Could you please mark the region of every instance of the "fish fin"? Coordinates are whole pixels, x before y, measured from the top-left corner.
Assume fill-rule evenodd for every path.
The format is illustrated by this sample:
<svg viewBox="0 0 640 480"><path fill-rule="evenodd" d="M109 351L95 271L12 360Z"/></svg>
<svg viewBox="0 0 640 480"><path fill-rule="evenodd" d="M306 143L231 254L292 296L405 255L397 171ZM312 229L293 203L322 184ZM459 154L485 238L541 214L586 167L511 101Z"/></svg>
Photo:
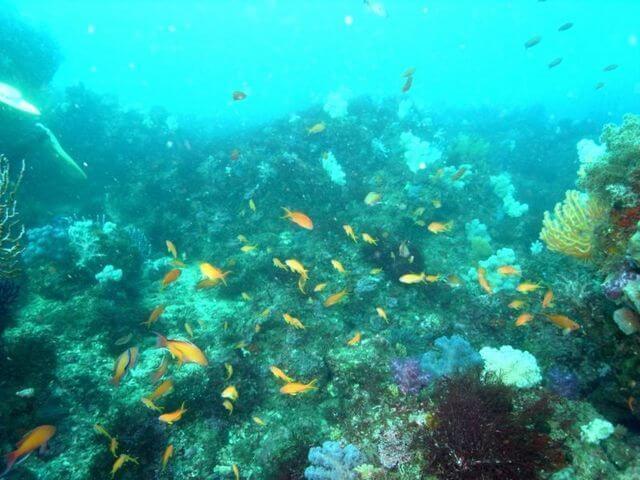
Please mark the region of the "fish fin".
<svg viewBox="0 0 640 480"><path fill-rule="evenodd" d="M156 341L156 347L158 348L162 348L167 346L167 340L164 336L157 332L155 332L153 333L157 336Z"/></svg>

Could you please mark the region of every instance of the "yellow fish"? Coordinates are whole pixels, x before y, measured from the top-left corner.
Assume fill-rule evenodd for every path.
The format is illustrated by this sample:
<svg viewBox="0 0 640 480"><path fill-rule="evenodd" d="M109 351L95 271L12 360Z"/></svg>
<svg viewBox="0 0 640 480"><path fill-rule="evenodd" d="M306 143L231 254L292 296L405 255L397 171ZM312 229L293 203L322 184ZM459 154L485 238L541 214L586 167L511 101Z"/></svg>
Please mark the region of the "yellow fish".
<svg viewBox="0 0 640 480"><path fill-rule="evenodd" d="M401 283L410 284L415 284L423 282L425 282L425 277L426 277L424 273L417 274L415 273L407 273L398 278Z"/></svg>
<svg viewBox="0 0 640 480"><path fill-rule="evenodd" d="M543 308L547 308L551 306L553 306L554 293L550 288L545 294L542 301L542 306Z"/></svg>
<svg viewBox="0 0 640 480"><path fill-rule="evenodd" d="M387 322L388 322L388 318L385 310L381 307L376 307L376 310L377 314Z"/></svg>
<svg viewBox="0 0 640 480"><path fill-rule="evenodd" d="M240 479L240 475L238 466L235 463L234 465L233 463L232 468L234 475L234 480L238 480Z"/></svg>
<svg viewBox="0 0 640 480"><path fill-rule="evenodd" d="M530 322L534 318L533 314L529 313L521 313L523 314L519 315L515 322L515 326L522 326Z"/></svg>
<svg viewBox="0 0 640 480"><path fill-rule="evenodd" d="M237 237L238 241L240 241L242 243L248 243L248 241L247 237L241 234L240 233Z"/></svg>
<svg viewBox="0 0 640 480"><path fill-rule="evenodd" d="M450 222L431 222L427 227L427 228L430 232L434 234L438 234L446 232L448 232L452 229L453 225L453 221L448 221Z"/></svg>
<svg viewBox="0 0 640 480"><path fill-rule="evenodd" d="M188 410L184 406L184 401L180 408L173 412L162 414L157 418L162 422L171 425L175 422L180 420L185 412Z"/></svg>
<svg viewBox="0 0 640 480"><path fill-rule="evenodd" d="M138 347L131 347L121 354L116 360L114 364L114 374L112 379L112 383L117 386L118 386L123 376L130 370L135 366L138 356Z"/></svg>
<svg viewBox="0 0 640 480"><path fill-rule="evenodd" d="M253 199L250 199L249 202L249 208L254 212L256 211L256 207L255 203Z"/></svg>
<svg viewBox="0 0 640 480"><path fill-rule="evenodd" d="M380 274L383 270L382 268L372 268L369 273L372 275L376 275Z"/></svg>
<svg viewBox="0 0 640 480"><path fill-rule="evenodd" d="M135 458L130 456L126 454L120 454L122 455L118 456L114 463L112 467L111 473L113 477L118 470L123 467L125 463L131 462L137 464L138 464L138 462Z"/></svg>
<svg viewBox="0 0 640 480"><path fill-rule="evenodd" d="M351 238L356 244L358 240L353 229L350 225L346 224L342 226L347 236Z"/></svg>
<svg viewBox="0 0 640 480"><path fill-rule="evenodd" d="M519 284L516 288L516 290L522 293L529 293L538 289L542 287L538 284L530 282L524 282Z"/></svg>
<svg viewBox="0 0 640 480"><path fill-rule="evenodd" d="M146 397L141 397L141 401L146 407L150 409L158 412L162 412L162 408L157 406L153 401Z"/></svg>
<svg viewBox="0 0 640 480"><path fill-rule="evenodd" d="M523 300L516 299L509 303L508 306L509 308L517 310L521 309L525 304L526 302Z"/></svg>
<svg viewBox="0 0 640 480"><path fill-rule="evenodd" d="M172 392L174 387L173 380L167 379L160 384L152 393L145 397L151 400L155 400L159 398Z"/></svg>
<svg viewBox="0 0 640 480"><path fill-rule="evenodd" d="M375 246L376 244L377 246L377 240L375 240L372 236L367 233L363 233L362 236L363 240L367 243Z"/></svg>
<svg viewBox="0 0 640 480"><path fill-rule="evenodd" d="M327 285L327 283L318 283L314 288L314 292L320 292L324 290Z"/></svg>
<svg viewBox="0 0 640 480"><path fill-rule="evenodd" d="M221 280L226 286L226 278L230 272L230 271L223 272L222 270L208 263L202 262L199 267L202 274L206 279L213 280Z"/></svg>
<svg viewBox="0 0 640 480"><path fill-rule="evenodd" d="M434 199L432 199L431 202L432 206L436 209L438 209L442 207L442 203L440 199L436 198Z"/></svg>
<svg viewBox="0 0 640 480"><path fill-rule="evenodd" d="M239 398L239 394L235 386L232 385L225 388L221 394L221 397L227 399L234 401L235 401Z"/></svg>
<svg viewBox="0 0 640 480"><path fill-rule="evenodd" d="M264 426L267 424L261 418L256 416L252 416L252 419L257 425Z"/></svg>
<svg viewBox="0 0 640 480"><path fill-rule="evenodd" d="M366 205L371 206L376 204L380 202L381 198L381 194L374 192L369 192L365 197L364 202Z"/></svg>
<svg viewBox="0 0 640 480"><path fill-rule="evenodd" d="M112 437L106 430L103 426L99 424L95 424L94 426L94 430L99 434L103 435L104 436L110 440Z"/></svg>
<svg viewBox="0 0 640 480"><path fill-rule="evenodd" d="M177 359L180 365L184 363L195 363L202 366L208 366L208 360L202 351L195 345L187 341L181 340L168 339L157 333L157 342L156 344L158 348L166 348L171 353L172 357Z"/></svg>
<svg viewBox="0 0 640 480"><path fill-rule="evenodd" d="M292 272L298 273L303 279L307 280L308 278L308 272L304 267L302 263L295 259L286 259L285 264L290 268Z"/></svg>
<svg viewBox="0 0 640 480"><path fill-rule="evenodd" d="M281 369L276 366L271 366L270 369L273 375L280 379L281 379L288 383L294 382L294 379L293 379L285 374Z"/></svg>
<svg viewBox="0 0 640 480"><path fill-rule="evenodd" d="M228 410L230 415L233 413L233 404L232 402L228 400L224 400L223 403L224 408Z"/></svg>
<svg viewBox="0 0 640 480"><path fill-rule="evenodd" d="M317 134L323 132L326 128L326 124L323 122L319 122L308 128L307 129L308 134Z"/></svg>
<svg viewBox="0 0 640 480"><path fill-rule="evenodd" d="M287 313L283 313L283 317L286 323L292 326L297 329L305 329L305 327L298 318L296 318Z"/></svg>
<svg viewBox="0 0 640 480"><path fill-rule="evenodd" d="M332 258L331 263L334 269L341 273L345 273L346 271L344 267L340 261L333 259Z"/></svg>
<svg viewBox="0 0 640 480"><path fill-rule="evenodd" d="M301 393L305 393L309 391L318 388L314 386L318 379L314 379L309 384L305 384L298 382L293 382L285 384L280 390L281 393L294 396Z"/></svg>
<svg viewBox="0 0 640 480"><path fill-rule="evenodd" d="M513 266L509 265L504 265L497 268L498 273L502 275L509 276L519 276L521 273L518 269Z"/></svg>
<svg viewBox="0 0 640 480"><path fill-rule="evenodd" d="M178 258L177 257L177 250L173 242L169 240L166 240L166 245L169 252L170 252L174 259Z"/></svg>
<svg viewBox="0 0 640 480"><path fill-rule="evenodd" d="M165 306L163 305L159 305L152 311L147 321L142 323L148 328L159 319L159 317L163 314L165 310Z"/></svg>
<svg viewBox="0 0 640 480"><path fill-rule="evenodd" d="M115 457L117 457L117 450L119 445L118 440L114 437L112 437L110 441L109 450L111 454Z"/></svg>
<svg viewBox="0 0 640 480"><path fill-rule="evenodd" d="M434 283L439 281L441 277L440 275L436 275L430 274L424 276L425 281L429 283Z"/></svg>
<svg viewBox="0 0 640 480"><path fill-rule="evenodd" d="M229 380L232 377L233 373L233 366L229 363L225 363L225 367L226 375L225 381Z"/></svg>
<svg viewBox="0 0 640 480"><path fill-rule="evenodd" d="M241 296L245 301L249 301L253 298L246 292L241 292Z"/></svg>
<svg viewBox="0 0 640 480"><path fill-rule="evenodd" d="M361 339L361 332L357 331L356 332L352 338L347 341L347 345L352 346L353 346L359 343Z"/></svg>
<svg viewBox="0 0 640 480"><path fill-rule="evenodd" d="M324 302L324 306L326 307L330 307L342 301L345 296L347 295L348 291L345 289L342 290L329 296Z"/></svg>
<svg viewBox="0 0 640 480"><path fill-rule="evenodd" d="M490 285L487 279L486 278L486 271L483 267L478 267L477 270L477 279L480 286L486 293L491 294L493 293L492 287Z"/></svg>
<svg viewBox="0 0 640 480"><path fill-rule="evenodd" d="M243 253L247 253L255 250L259 247L256 245L244 245L240 248Z"/></svg>
<svg viewBox="0 0 640 480"><path fill-rule="evenodd" d="M281 260L276 257L274 257L273 260L273 265L278 268L283 270L288 271L288 268Z"/></svg>

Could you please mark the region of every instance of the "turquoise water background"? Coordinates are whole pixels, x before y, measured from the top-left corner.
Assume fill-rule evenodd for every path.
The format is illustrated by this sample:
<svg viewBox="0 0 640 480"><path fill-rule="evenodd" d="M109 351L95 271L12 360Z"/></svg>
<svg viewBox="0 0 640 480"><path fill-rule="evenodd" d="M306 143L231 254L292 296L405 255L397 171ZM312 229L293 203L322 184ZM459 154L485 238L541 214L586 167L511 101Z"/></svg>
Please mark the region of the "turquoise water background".
<svg viewBox="0 0 640 480"><path fill-rule="evenodd" d="M266 121L323 101L328 92L340 90L348 96L367 94L377 99L398 94L403 84L401 73L412 65L417 69L410 95L416 101L432 108L489 106L506 108L542 105L550 115L583 118L596 112L614 115L639 109L640 99L640 2L628 0L411 1L405 0L384 2L389 17L383 18L370 12L361 1L227 1L58 1L24 0L15 3L23 15L37 23L47 25L62 47L65 60L55 79L60 86L82 82L92 89L117 95L123 103L143 107L162 105L176 113L196 113L243 124ZM251 101L231 102L231 91L244 90ZM527 50L523 43L535 35L542 35L541 43ZM561 65L550 70L546 65L556 57L563 57ZM566 22L574 22L574 27L562 33L557 28ZM602 72L602 68L613 63L621 65L616 71ZM602 90L593 89L600 80L607 84Z"/></svg>

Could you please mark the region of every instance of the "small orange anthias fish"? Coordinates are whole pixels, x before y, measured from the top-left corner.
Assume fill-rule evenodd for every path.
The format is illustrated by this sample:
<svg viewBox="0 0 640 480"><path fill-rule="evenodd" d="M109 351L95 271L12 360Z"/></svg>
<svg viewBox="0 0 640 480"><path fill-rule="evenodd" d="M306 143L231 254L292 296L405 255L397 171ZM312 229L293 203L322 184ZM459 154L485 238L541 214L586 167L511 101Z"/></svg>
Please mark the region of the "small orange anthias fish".
<svg viewBox="0 0 640 480"><path fill-rule="evenodd" d="M169 459L173 456L174 450L173 444L169 444L166 448L163 454L162 459L162 471L164 471L168 463Z"/></svg>
<svg viewBox="0 0 640 480"><path fill-rule="evenodd" d="M451 176L451 181L454 182L460 179L466 173L467 169L466 167L462 166Z"/></svg>
<svg viewBox="0 0 640 480"><path fill-rule="evenodd" d="M361 333L360 331L356 331L356 332L352 338L347 341L347 345L352 346L356 345L357 344L361 341Z"/></svg>
<svg viewBox="0 0 640 480"><path fill-rule="evenodd" d="M346 271L343 265L340 261L333 259L332 258L331 263L334 269L341 273L345 273Z"/></svg>
<svg viewBox="0 0 640 480"><path fill-rule="evenodd" d="M293 382L285 384L284 386L280 388L280 392L284 394L292 395L293 396L297 395L301 393L305 393L311 390L316 389L315 383L317 383L317 379L315 379L308 383L309 384L305 384L298 382Z"/></svg>
<svg viewBox="0 0 640 480"><path fill-rule="evenodd" d="M346 224L342 226L347 236L357 243L358 240L353 229L350 225Z"/></svg>
<svg viewBox="0 0 640 480"><path fill-rule="evenodd" d="M162 360L160 365L151 375L151 379L153 383L154 383L161 379L163 377L166 372L168 368L169 362L168 356L165 355Z"/></svg>
<svg viewBox="0 0 640 480"><path fill-rule="evenodd" d="M227 399L234 401L235 401L239 398L239 394L235 386L231 385L231 386L226 387L221 394L221 397Z"/></svg>
<svg viewBox="0 0 640 480"><path fill-rule="evenodd" d="M340 291L331 295L325 300L324 305L326 307L330 307L340 302L344 299L348 292L346 289L344 289Z"/></svg>
<svg viewBox="0 0 640 480"><path fill-rule="evenodd" d="M450 222L431 222L427 227L427 228L430 232L434 234L438 234L446 232L448 232L452 229L453 225L453 221L448 221Z"/></svg>
<svg viewBox="0 0 640 480"><path fill-rule="evenodd" d="M492 287L491 287L486 278L486 271L483 267L478 267L477 270L477 276L478 282L480 286L486 293L491 294L493 293Z"/></svg>
<svg viewBox="0 0 640 480"><path fill-rule="evenodd" d="M376 192L371 191L367 194L364 199L364 203L369 206L375 205L381 201L382 195Z"/></svg>
<svg viewBox="0 0 640 480"><path fill-rule="evenodd" d="M162 286L163 290L166 287L170 284L174 282L179 278L181 274L181 270L177 269L172 269L165 275L162 281Z"/></svg>
<svg viewBox="0 0 640 480"><path fill-rule="evenodd" d="M497 268L498 273L505 276L518 276L521 274L520 270L513 266L509 265L504 265Z"/></svg>
<svg viewBox="0 0 640 480"><path fill-rule="evenodd" d="M247 94L241 91L234 91L232 94L232 99L235 101L239 101L243 100L247 98Z"/></svg>
<svg viewBox="0 0 640 480"><path fill-rule="evenodd" d="M516 327L517 326L522 326L530 322L534 318L533 314L529 313L522 313L522 314L518 316L515 322Z"/></svg>
<svg viewBox="0 0 640 480"><path fill-rule="evenodd" d="M521 308L525 305L525 301L516 299L509 303L508 306L509 308L517 310Z"/></svg>
<svg viewBox="0 0 640 480"><path fill-rule="evenodd" d="M313 134L317 134L323 132L326 128L326 124L323 122L319 122L308 128L307 127L307 132L309 135Z"/></svg>
<svg viewBox="0 0 640 480"><path fill-rule="evenodd" d="M165 309L165 305L159 305L152 311L147 321L142 324L146 325L148 329L152 324L156 322L160 316L164 313Z"/></svg>
<svg viewBox="0 0 640 480"><path fill-rule="evenodd" d="M167 379L160 384L152 393L145 397L151 400L155 400L163 396L168 394L172 391L174 387L174 383L169 379Z"/></svg>
<svg viewBox="0 0 640 480"><path fill-rule="evenodd" d="M232 272L228 271L224 272L220 269L214 266L209 263L203 262L199 266L201 273L206 279L214 281L222 281L226 286L226 277Z"/></svg>
<svg viewBox="0 0 640 480"><path fill-rule="evenodd" d="M388 322L388 318L385 310L381 307L376 307L376 311L379 317L380 317L386 321L387 322Z"/></svg>
<svg viewBox="0 0 640 480"><path fill-rule="evenodd" d="M285 262L286 266L288 266L291 271L299 274L302 278L307 279L308 279L308 270L305 269L302 263L295 259L287 259Z"/></svg>
<svg viewBox="0 0 640 480"><path fill-rule="evenodd" d="M376 246L377 244L377 240L367 233L363 233L362 235L362 239L367 243Z"/></svg>
<svg viewBox="0 0 640 480"><path fill-rule="evenodd" d="M557 326L565 331L566 333L580 329L580 325L568 317L564 315L558 314L544 314L551 322Z"/></svg>
<svg viewBox="0 0 640 480"><path fill-rule="evenodd" d="M195 363L202 366L208 366L208 361L205 355L197 346L190 342L183 340L168 339L160 334L157 334L157 341L156 346L159 348L166 348L171 353L172 357L177 359L180 366L184 363Z"/></svg>
<svg viewBox="0 0 640 480"><path fill-rule="evenodd" d="M174 259L178 258L177 257L177 250L173 242L169 240L166 240L166 244L168 252L170 252Z"/></svg>
<svg viewBox="0 0 640 480"><path fill-rule="evenodd" d="M517 291L521 293L529 293L538 289L542 287L538 284L530 282L524 282L519 284L516 288Z"/></svg>
<svg viewBox="0 0 640 480"><path fill-rule="evenodd" d="M126 463L131 462L137 464L139 464L138 463L137 459L126 454L120 454L116 459L112 467L111 473L113 477L117 471L121 469Z"/></svg>
<svg viewBox="0 0 640 480"><path fill-rule="evenodd" d="M131 347L121 354L116 360L114 364L114 373L112 381L114 385L118 386L122 378L128 371L134 367L137 360L138 354L138 347Z"/></svg>
<svg viewBox="0 0 640 480"><path fill-rule="evenodd" d="M313 222L310 217L303 213L298 211L292 211L287 208L283 207L285 214L282 218L288 219L294 223L305 229L309 230L313 230L314 227Z"/></svg>
<svg viewBox="0 0 640 480"><path fill-rule="evenodd" d="M184 401L180 408L173 412L163 414L158 417L159 421L166 423L170 425L177 421L179 421L187 410L185 407Z"/></svg>
<svg viewBox="0 0 640 480"><path fill-rule="evenodd" d="M554 293L550 288L545 294L542 301L542 306L543 308L547 308L553 306Z"/></svg>
<svg viewBox="0 0 640 480"><path fill-rule="evenodd" d="M53 437L56 432L56 427L49 425L43 425L37 427L26 434L22 438L16 445L16 449L5 456L6 464L6 469L0 476L3 477L10 471L18 459L25 458L32 452L37 449L45 448L48 441Z"/></svg>
<svg viewBox="0 0 640 480"><path fill-rule="evenodd" d="M399 279L400 282L406 284L415 284L423 282L426 282L426 276L424 272L419 274L413 273L409 273L402 275Z"/></svg>
<svg viewBox="0 0 640 480"><path fill-rule="evenodd" d="M294 317L287 313L283 313L283 317L286 323L292 326L297 329L305 329L305 327L299 319Z"/></svg>

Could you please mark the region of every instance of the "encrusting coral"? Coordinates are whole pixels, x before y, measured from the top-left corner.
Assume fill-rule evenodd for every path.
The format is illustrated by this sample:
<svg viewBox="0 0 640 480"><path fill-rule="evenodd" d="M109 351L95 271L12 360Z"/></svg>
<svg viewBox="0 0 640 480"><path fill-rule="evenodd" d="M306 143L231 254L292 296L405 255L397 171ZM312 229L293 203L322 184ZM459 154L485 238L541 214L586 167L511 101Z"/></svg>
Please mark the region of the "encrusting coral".
<svg viewBox="0 0 640 480"><path fill-rule="evenodd" d="M568 190L566 194L564 201L556 204L553 215L547 210L544 214L543 225L540 236L550 250L562 253L566 255L585 260L590 259L593 254L595 239L594 232L599 220L603 218L606 211L604 206L598 201L587 195L575 190Z"/></svg>
<svg viewBox="0 0 640 480"><path fill-rule="evenodd" d="M24 162L22 168L15 182L11 183L9 163L5 156L0 155L0 278L14 276L17 272L17 265L19 256L22 251L20 241L24 233L24 227L20 222L18 216L16 198L16 194L23 176L24 170Z"/></svg>

